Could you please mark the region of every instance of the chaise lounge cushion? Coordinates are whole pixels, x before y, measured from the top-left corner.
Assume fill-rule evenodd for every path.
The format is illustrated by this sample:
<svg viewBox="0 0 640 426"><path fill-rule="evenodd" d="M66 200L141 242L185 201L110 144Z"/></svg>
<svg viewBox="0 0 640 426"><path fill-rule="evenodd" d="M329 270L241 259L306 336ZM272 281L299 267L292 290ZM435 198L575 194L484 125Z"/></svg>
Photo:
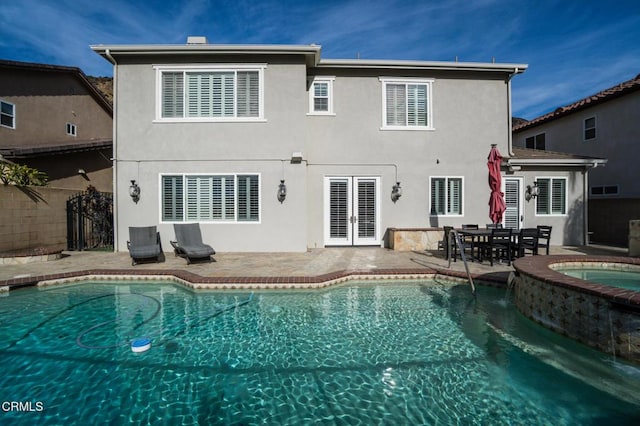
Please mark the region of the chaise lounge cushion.
<svg viewBox="0 0 640 426"><path fill-rule="evenodd" d="M176 236L176 241L170 241L175 250L176 255L186 258L188 263L193 259L209 258L211 262L211 256L215 254L215 250L209 245L203 243L200 228L198 223L194 223L190 224L174 224L174 228Z"/></svg>
<svg viewBox="0 0 640 426"><path fill-rule="evenodd" d="M155 226L149 226L147 227L129 227L129 241L126 243L132 260L132 264L135 265L137 259L159 258L161 251L160 238Z"/></svg>

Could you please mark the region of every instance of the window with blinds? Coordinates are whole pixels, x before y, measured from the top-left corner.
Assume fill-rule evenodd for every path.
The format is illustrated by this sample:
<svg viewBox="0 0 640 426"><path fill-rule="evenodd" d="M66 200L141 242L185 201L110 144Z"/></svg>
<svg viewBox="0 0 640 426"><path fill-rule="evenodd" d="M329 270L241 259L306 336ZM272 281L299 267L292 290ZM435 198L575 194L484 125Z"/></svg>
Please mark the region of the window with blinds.
<svg viewBox="0 0 640 426"><path fill-rule="evenodd" d="M168 222L197 221L208 222L256 222L260 221L259 208L259 175L162 175L161 217L163 221Z"/></svg>
<svg viewBox="0 0 640 426"><path fill-rule="evenodd" d="M537 178L536 181L538 185L538 195L536 198L536 214L541 215L565 215L567 207L567 196L566 192L567 180L566 178Z"/></svg>
<svg viewBox="0 0 640 426"><path fill-rule="evenodd" d="M160 70L160 119L209 119L213 120L258 119L263 117L261 97L262 97L262 68L257 69L228 69L212 70L204 69L176 71L172 70Z"/></svg>
<svg viewBox="0 0 640 426"><path fill-rule="evenodd" d="M330 182L329 194L330 198L329 202L330 208L330 217L329 232L331 238L347 238L349 230L349 208L348 204L349 200L349 180L335 180Z"/></svg>
<svg viewBox="0 0 640 426"><path fill-rule="evenodd" d="M309 88L309 115L333 115L333 82L336 78L334 77L321 76L323 77L314 77L311 81Z"/></svg>
<svg viewBox="0 0 640 426"><path fill-rule="evenodd" d="M432 80L412 80L404 81L393 79L380 78L383 84L383 128L394 129L394 128L415 129L432 129L431 104L431 90Z"/></svg>
<svg viewBox="0 0 640 426"><path fill-rule="evenodd" d="M430 215L446 215L457 216L462 215L463 209L463 183L461 177L432 177L430 182L431 194L431 200Z"/></svg>

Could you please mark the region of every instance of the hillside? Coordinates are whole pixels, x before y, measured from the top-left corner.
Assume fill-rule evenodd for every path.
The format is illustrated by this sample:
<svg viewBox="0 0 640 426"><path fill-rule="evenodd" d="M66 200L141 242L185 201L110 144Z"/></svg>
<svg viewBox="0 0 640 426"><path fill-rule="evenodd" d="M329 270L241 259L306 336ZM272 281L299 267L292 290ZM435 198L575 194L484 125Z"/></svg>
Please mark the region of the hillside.
<svg viewBox="0 0 640 426"><path fill-rule="evenodd" d="M113 105L113 81L112 77L101 77L87 76L90 82L101 92L102 92L111 105Z"/></svg>

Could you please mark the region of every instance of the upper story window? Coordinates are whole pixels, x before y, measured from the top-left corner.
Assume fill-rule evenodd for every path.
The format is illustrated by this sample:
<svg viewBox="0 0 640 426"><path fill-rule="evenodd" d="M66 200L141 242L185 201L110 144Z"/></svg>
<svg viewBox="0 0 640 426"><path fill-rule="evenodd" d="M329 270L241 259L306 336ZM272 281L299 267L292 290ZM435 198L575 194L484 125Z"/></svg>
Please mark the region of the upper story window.
<svg viewBox="0 0 640 426"><path fill-rule="evenodd" d="M383 88L383 129L396 129L429 130L433 129L432 118L432 112L431 91L433 80L429 79L404 79L380 78Z"/></svg>
<svg viewBox="0 0 640 426"><path fill-rule="evenodd" d="M66 130L67 134L73 136L77 136L77 128L75 124L71 123L67 123L66 126Z"/></svg>
<svg viewBox="0 0 640 426"><path fill-rule="evenodd" d="M333 85L334 77L314 77L309 88L309 114L316 115L334 115L333 106Z"/></svg>
<svg viewBox="0 0 640 426"><path fill-rule="evenodd" d="M567 211L567 178L537 178L536 180L538 188L538 195L536 199L536 215L565 215Z"/></svg>
<svg viewBox="0 0 640 426"><path fill-rule="evenodd" d="M161 175L161 220L165 222L180 222L187 221L210 222L260 222L260 186L258 174L193 175Z"/></svg>
<svg viewBox="0 0 640 426"><path fill-rule="evenodd" d="M595 117L591 117L584 120L584 139L585 141L595 139L596 137L596 119Z"/></svg>
<svg viewBox="0 0 640 426"><path fill-rule="evenodd" d="M541 150L545 150L545 144L546 146L545 140L546 138L545 133L542 133L537 135L528 137L525 140L525 147L531 149Z"/></svg>
<svg viewBox="0 0 640 426"><path fill-rule="evenodd" d="M180 69L158 66L158 86L157 119L163 121L254 121L264 119L263 103L264 66L207 67L193 66Z"/></svg>
<svg viewBox="0 0 640 426"><path fill-rule="evenodd" d="M14 129L15 127L15 105L11 103L0 100L0 126L6 127Z"/></svg>
<svg viewBox="0 0 640 426"><path fill-rule="evenodd" d="M590 188L591 195L596 196L612 196L619 195L619 185L597 185Z"/></svg>
<svg viewBox="0 0 640 426"><path fill-rule="evenodd" d="M431 215L445 215L461 216L463 213L463 181L462 177L431 177L430 182L431 205L430 210Z"/></svg>

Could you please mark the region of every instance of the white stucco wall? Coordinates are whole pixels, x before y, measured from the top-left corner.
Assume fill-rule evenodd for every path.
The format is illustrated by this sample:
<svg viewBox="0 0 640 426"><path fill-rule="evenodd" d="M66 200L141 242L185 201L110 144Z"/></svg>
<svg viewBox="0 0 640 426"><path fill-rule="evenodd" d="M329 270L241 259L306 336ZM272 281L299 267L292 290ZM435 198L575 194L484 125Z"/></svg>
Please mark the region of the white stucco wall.
<svg viewBox="0 0 640 426"><path fill-rule="evenodd" d="M261 183L261 223L201 223L203 238L218 251L299 251L324 246L324 179L328 176L370 176L380 178L380 233L382 238L387 228L459 226L463 223L489 224L488 208L489 192L486 161L492 143L506 156L510 128L508 86L505 74L433 72L412 75L433 79L432 101L434 130L382 130L382 84L379 77L391 75L387 71L323 69L324 74L334 76L334 116L308 116L307 69L303 63L267 63L264 90L265 122L248 123L155 123L156 75L151 64L117 66L116 155L117 161L117 250L125 250L129 226L158 225L165 251L172 249L168 242L174 237L172 224L160 222L160 173L260 173ZM433 176L464 177L464 216L441 217L429 215L429 179ZM134 204L127 193L131 178L138 182L142 191L140 203ZM396 178L396 172L403 189L403 197L394 204L389 197ZM286 180L288 196L282 205L276 198L277 186L282 178ZM291 152L304 152L302 164L290 164ZM410 77L395 71L394 77Z"/></svg>

